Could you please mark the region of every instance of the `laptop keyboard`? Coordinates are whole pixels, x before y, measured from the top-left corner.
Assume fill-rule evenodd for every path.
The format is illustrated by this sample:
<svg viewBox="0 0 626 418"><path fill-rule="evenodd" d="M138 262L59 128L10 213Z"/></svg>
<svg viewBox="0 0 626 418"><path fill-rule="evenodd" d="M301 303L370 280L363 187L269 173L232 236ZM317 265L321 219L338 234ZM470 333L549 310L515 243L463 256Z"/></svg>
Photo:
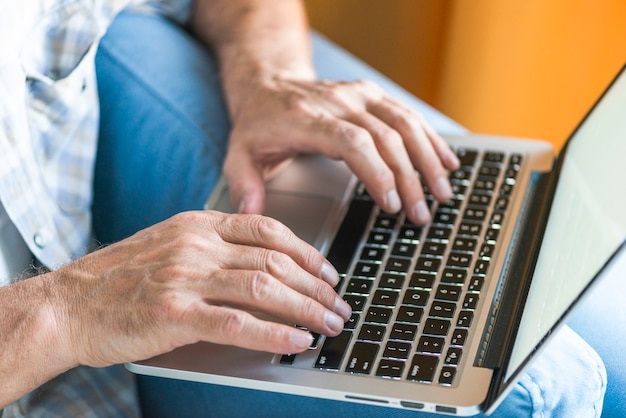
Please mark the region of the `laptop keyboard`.
<svg viewBox="0 0 626 418"><path fill-rule="evenodd" d="M454 384L458 366L462 358L491 259L497 249L499 233L522 160L519 154L506 155L500 152L483 152L465 148L456 150L462 167L449 174L454 197L447 203L438 203L426 192L427 201L432 212L432 222L425 226L414 225L402 214L392 215L382 212L366 193L362 185L358 187L342 224L328 253L328 259L338 270L341 280L336 289L352 307L353 315L337 337L315 337L311 350L320 350L312 368L449 386ZM297 355L282 355L280 364L293 366Z"/></svg>

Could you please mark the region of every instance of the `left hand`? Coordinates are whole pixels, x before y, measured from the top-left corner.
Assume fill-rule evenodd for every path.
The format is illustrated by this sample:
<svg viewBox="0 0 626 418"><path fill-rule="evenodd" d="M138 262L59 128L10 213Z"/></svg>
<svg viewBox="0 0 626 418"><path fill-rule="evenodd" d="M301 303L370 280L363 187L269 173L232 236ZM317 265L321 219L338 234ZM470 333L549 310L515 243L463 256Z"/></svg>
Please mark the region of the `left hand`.
<svg viewBox="0 0 626 418"><path fill-rule="evenodd" d="M265 195L263 181L299 153L320 153L334 159L342 159L361 180L374 200L387 212L397 212L403 209L410 220L418 224L427 223L430 218L419 176L436 199L446 202L452 195L446 171L458 168L459 161L447 144L425 121L421 115L389 96L374 83L365 81L345 82L275 78L254 85L233 113L233 125L224 171L231 193L233 204L243 213L259 213L263 210Z"/></svg>

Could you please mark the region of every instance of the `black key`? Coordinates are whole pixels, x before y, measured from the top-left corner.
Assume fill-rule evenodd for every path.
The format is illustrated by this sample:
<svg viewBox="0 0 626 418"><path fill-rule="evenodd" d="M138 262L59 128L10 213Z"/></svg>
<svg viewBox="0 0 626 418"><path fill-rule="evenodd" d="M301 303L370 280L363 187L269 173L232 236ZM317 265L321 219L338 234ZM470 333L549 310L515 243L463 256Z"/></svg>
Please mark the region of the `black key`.
<svg viewBox="0 0 626 418"><path fill-rule="evenodd" d="M465 222L460 224L458 232L458 235L463 235L475 237L479 236L481 231L482 226L480 224L476 223L471 223Z"/></svg>
<svg viewBox="0 0 626 418"><path fill-rule="evenodd" d="M351 307L354 312L362 312L366 302L366 296L360 295L356 295L348 294L343 296L343 298Z"/></svg>
<svg viewBox="0 0 626 418"><path fill-rule="evenodd" d="M344 329L349 330L354 330L359 321L360 317L360 313L353 312L351 316L348 321L344 324Z"/></svg>
<svg viewBox="0 0 626 418"><path fill-rule="evenodd" d="M429 296L429 292L425 290L415 289L407 289L405 295L403 299L403 304L407 305L416 306L425 306L428 300Z"/></svg>
<svg viewBox="0 0 626 418"><path fill-rule="evenodd" d="M384 326L372 324L366 324L363 324L359 333L358 338L360 340L372 341L376 342L380 342L384 337L386 329Z"/></svg>
<svg viewBox="0 0 626 418"><path fill-rule="evenodd" d="M427 257L419 257L416 263L415 271L422 271L436 273L438 270L441 263L441 259L437 258Z"/></svg>
<svg viewBox="0 0 626 418"><path fill-rule="evenodd" d="M450 321L443 319L428 318L425 322L423 332L430 335L444 336L448 333L450 326Z"/></svg>
<svg viewBox="0 0 626 418"><path fill-rule="evenodd" d="M520 166L523 158L521 154L512 154L510 158L509 164L512 165L516 165Z"/></svg>
<svg viewBox="0 0 626 418"><path fill-rule="evenodd" d="M449 212L437 211L432 221L433 224L452 225L455 223L456 219L456 214Z"/></svg>
<svg viewBox="0 0 626 418"><path fill-rule="evenodd" d="M367 244L374 245L387 246L391 237L391 233L388 232L374 231L370 233L370 234L367 241Z"/></svg>
<svg viewBox="0 0 626 418"><path fill-rule="evenodd" d="M496 242L499 235L499 233L500 229L491 228L489 229L488 229L485 235L485 241L492 243Z"/></svg>
<svg viewBox="0 0 626 418"><path fill-rule="evenodd" d="M367 322L372 323L387 324L390 320L393 313L392 309L383 307L372 306L368 310L365 320Z"/></svg>
<svg viewBox="0 0 626 418"><path fill-rule="evenodd" d="M463 218L464 221L478 221L483 222L486 217L487 214L485 209L473 208L470 207L465 210Z"/></svg>
<svg viewBox="0 0 626 418"><path fill-rule="evenodd" d="M446 301L458 301L462 292L462 286L449 285L445 284L440 284L437 288L435 295L435 299Z"/></svg>
<svg viewBox="0 0 626 418"><path fill-rule="evenodd" d="M312 334L313 339L310 346L309 345L309 349L316 349L318 345L321 335L318 333L314 332L310 332L311 336Z"/></svg>
<svg viewBox="0 0 626 418"><path fill-rule="evenodd" d="M391 215L384 214L380 214L376 219L373 226L374 228L379 229L393 230L397 221L395 216Z"/></svg>
<svg viewBox="0 0 626 418"><path fill-rule="evenodd" d="M429 230L427 237L428 239L435 240L444 241L448 241L449 238L452 230L450 228L440 227L436 227L432 226Z"/></svg>
<svg viewBox="0 0 626 418"><path fill-rule="evenodd" d="M492 214L490 221L489 221L491 226L502 225L502 224L504 220L504 214L500 212L496 212Z"/></svg>
<svg viewBox="0 0 626 418"><path fill-rule="evenodd" d="M348 372L360 374L369 374L374 364L374 361L379 348L378 344L374 344L362 342L356 342L348 359L347 365L345 370Z"/></svg>
<svg viewBox="0 0 626 418"><path fill-rule="evenodd" d="M374 294L372 301L372 305L385 306L393 306L396 304L398 297L398 292L390 290L377 289Z"/></svg>
<svg viewBox="0 0 626 418"><path fill-rule="evenodd" d="M515 185L504 183L503 183L500 188L499 193L502 196L507 196L507 197L511 195L513 191L513 186Z"/></svg>
<svg viewBox="0 0 626 418"><path fill-rule="evenodd" d="M497 199L494 206L494 210L499 211L505 211L508 205L508 198L504 197L501 197Z"/></svg>
<svg viewBox="0 0 626 418"><path fill-rule="evenodd" d="M401 322L414 323L420 323L423 313L423 308L411 306L402 305L399 310L395 321Z"/></svg>
<svg viewBox="0 0 626 418"><path fill-rule="evenodd" d="M462 204L463 200L458 198L454 198L442 203L439 203L439 210L444 210L453 212L457 212L460 208ZM502 192L502 187L501 190Z"/></svg>
<svg viewBox="0 0 626 418"><path fill-rule="evenodd" d="M482 177L491 177L496 178L498 177L500 172L500 168L499 166L489 165L482 165L479 169L478 174Z"/></svg>
<svg viewBox="0 0 626 418"><path fill-rule="evenodd" d="M458 182L467 184L471 178L472 172L471 168L466 167L462 167L450 173L449 178L450 180L454 182Z"/></svg>
<svg viewBox="0 0 626 418"><path fill-rule="evenodd" d="M458 365L462 354L462 349L459 347L450 347L447 352L445 358L444 362L445 364L454 365Z"/></svg>
<svg viewBox="0 0 626 418"><path fill-rule="evenodd" d="M296 354L286 354L282 355L279 362L284 365L292 365L295 360L296 356Z"/></svg>
<svg viewBox="0 0 626 418"><path fill-rule="evenodd" d="M464 253L451 252L448 257L447 266L452 267L465 268L469 268L472 261L472 254Z"/></svg>
<svg viewBox="0 0 626 418"><path fill-rule="evenodd" d="M478 193L474 193L469 196L468 203L469 204L473 206L483 207L484 208L488 207L491 201L491 196L490 194Z"/></svg>
<svg viewBox="0 0 626 418"><path fill-rule="evenodd" d="M438 242L426 241L422 248L421 254L427 255L431 255L436 257L440 257L445 253L446 245Z"/></svg>
<svg viewBox="0 0 626 418"><path fill-rule="evenodd" d="M395 379L399 379L402 375L405 363L404 361L395 360L387 359L382 359L379 364L376 374L377 376Z"/></svg>
<svg viewBox="0 0 626 418"><path fill-rule="evenodd" d="M404 275L395 274L391 273L383 273L380 280L379 284L379 288L392 289L400 289L404 283L405 277Z"/></svg>
<svg viewBox="0 0 626 418"><path fill-rule="evenodd" d="M468 333L467 329L457 328L453 331L450 342L450 344L456 346L462 346L465 344L468 334Z"/></svg>
<svg viewBox="0 0 626 418"><path fill-rule="evenodd" d="M385 249L378 247L364 247L361 253L360 260L367 261L381 261L385 254Z"/></svg>
<svg viewBox="0 0 626 418"><path fill-rule="evenodd" d="M429 314L430 316L446 318L452 318L456 310L456 303L445 302L438 300L434 300L432 304L431 303L431 308Z"/></svg>
<svg viewBox="0 0 626 418"><path fill-rule="evenodd" d="M335 337L327 337L325 340L315 364L315 368L334 370L338 370L352 336L352 332L348 331L344 331Z"/></svg>
<svg viewBox="0 0 626 418"><path fill-rule="evenodd" d="M479 298L478 294L471 293L467 293L465 296L462 307L464 308L462 309L468 309L472 310L476 308L478 302L478 298Z"/></svg>
<svg viewBox="0 0 626 418"><path fill-rule="evenodd" d="M411 350L411 344L406 342L396 341L389 341L387 344L385 349L383 353L383 356L388 358L407 359Z"/></svg>
<svg viewBox="0 0 626 418"><path fill-rule="evenodd" d="M474 314L473 311L466 310L462 310L459 314L456 325L457 327L468 328L469 328L473 319Z"/></svg>
<svg viewBox="0 0 626 418"><path fill-rule="evenodd" d="M459 159L461 167L462 166L473 166L475 163L478 153L477 151L463 148L461 148L457 150L457 156Z"/></svg>
<svg viewBox="0 0 626 418"><path fill-rule="evenodd" d="M422 231L422 227L411 224L406 224L399 230L398 240L409 242L418 242Z"/></svg>
<svg viewBox="0 0 626 418"><path fill-rule="evenodd" d="M432 336L427 336L425 335L420 338L417 349L418 351L423 352L436 354L440 354L443 348L444 342L445 342L444 338Z"/></svg>
<svg viewBox="0 0 626 418"><path fill-rule="evenodd" d="M454 239L453 246L453 251L464 252L469 252L473 253L475 249L477 244L477 240L473 238L465 238L459 237Z"/></svg>
<svg viewBox="0 0 626 418"><path fill-rule="evenodd" d="M432 382L438 361L438 357L426 355L416 354L413 358L408 374L407 379L409 380L423 382Z"/></svg>
<svg viewBox="0 0 626 418"><path fill-rule="evenodd" d="M376 277L378 270L380 266L379 264L372 263L358 262L353 272L353 276L364 277L368 277L372 278Z"/></svg>
<svg viewBox="0 0 626 418"><path fill-rule="evenodd" d="M391 254L392 256L412 258L415 253L417 246L416 244L412 243L397 242L393 247Z"/></svg>
<svg viewBox="0 0 626 418"><path fill-rule="evenodd" d="M373 284L373 280L369 279L365 279L353 278L348 283L346 289L346 293L357 294L369 294L371 288Z"/></svg>
<svg viewBox="0 0 626 418"><path fill-rule="evenodd" d="M327 256L328 260L340 274L346 274L348 269L365 229L374 207L374 202L367 200L354 199L351 203L344 219L331 246Z"/></svg>
<svg viewBox="0 0 626 418"><path fill-rule="evenodd" d="M504 162L505 157L504 153L495 151L485 152L483 159L484 163L500 163Z"/></svg>
<svg viewBox="0 0 626 418"><path fill-rule="evenodd" d="M460 284L464 283L467 274L466 270L451 268L446 268L443 272L441 280L444 283L449 283Z"/></svg>
<svg viewBox="0 0 626 418"><path fill-rule="evenodd" d="M447 385L452 385L456 372L456 367L447 366L443 366L441 372L438 382L439 384L449 386Z"/></svg>
<svg viewBox="0 0 626 418"><path fill-rule="evenodd" d="M452 182L451 185L452 191L454 195L460 196L464 196L467 190L467 185L456 182Z"/></svg>
<svg viewBox="0 0 626 418"><path fill-rule="evenodd" d="M391 272L404 273L408 272L411 263L411 259L406 258L394 257L389 257L389 258L385 267L385 272Z"/></svg>
<svg viewBox="0 0 626 418"><path fill-rule="evenodd" d="M486 178L477 178L474 183L474 190L478 190L486 192L492 192L495 190L496 182L487 176Z"/></svg>
<svg viewBox="0 0 626 418"><path fill-rule="evenodd" d="M415 325L399 323L395 323L392 327L389 338L395 340L409 341L413 341L415 338L417 330L417 326Z"/></svg>
<svg viewBox="0 0 626 418"><path fill-rule="evenodd" d="M420 272L416 272L412 274L411 279L409 283L409 287L414 288L423 288L428 289L432 288L436 276L435 274Z"/></svg>
<svg viewBox="0 0 626 418"><path fill-rule="evenodd" d="M474 274L477 275L486 275L487 272L490 264L490 261L485 259L478 259L476 263L474 270Z"/></svg>
<svg viewBox="0 0 626 418"><path fill-rule="evenodd" d="M484 283L484 278L480 276L472 276L469 283L468 287L468 291L471 292L480 292Z"/></svg>
<svg viewBox="0 0 626 418"><path fill-rule="evenodd" d="M494 253L495 246L491 244L483 244L479 253L479 257L484 258L491 258L493 255L493 251Z"/></svg>

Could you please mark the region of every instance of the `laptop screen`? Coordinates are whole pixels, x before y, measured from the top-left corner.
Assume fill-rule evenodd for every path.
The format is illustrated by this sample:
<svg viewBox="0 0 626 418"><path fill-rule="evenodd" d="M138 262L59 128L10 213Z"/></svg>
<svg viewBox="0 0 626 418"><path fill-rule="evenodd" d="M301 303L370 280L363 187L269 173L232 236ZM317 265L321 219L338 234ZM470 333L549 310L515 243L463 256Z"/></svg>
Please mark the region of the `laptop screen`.
<svg viewBox="0 0 626 418"><path fill-rule="evenodd" d="M626 238L626 163L626 70L624 69L569 140L539 256L514 348L509 364L506 379L510 378L564 314L619 247Z"/></svg>

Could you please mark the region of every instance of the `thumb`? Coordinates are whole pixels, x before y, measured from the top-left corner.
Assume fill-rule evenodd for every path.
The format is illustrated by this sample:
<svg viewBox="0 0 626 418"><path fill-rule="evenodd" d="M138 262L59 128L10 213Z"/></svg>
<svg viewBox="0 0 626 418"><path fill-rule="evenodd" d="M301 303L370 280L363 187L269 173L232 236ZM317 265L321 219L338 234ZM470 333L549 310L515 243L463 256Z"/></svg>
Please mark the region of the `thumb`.
<svg viewBox="0 0 626 418"><path fill-rule="evenodd" d="M254 163L248 154L244 152L238 153L234 153L230 152L224 164L224 175L228 185L230 193L231 202L238 213L251 214L261 214L264 208L265 198L265 190L261 170Z"/></svg>

